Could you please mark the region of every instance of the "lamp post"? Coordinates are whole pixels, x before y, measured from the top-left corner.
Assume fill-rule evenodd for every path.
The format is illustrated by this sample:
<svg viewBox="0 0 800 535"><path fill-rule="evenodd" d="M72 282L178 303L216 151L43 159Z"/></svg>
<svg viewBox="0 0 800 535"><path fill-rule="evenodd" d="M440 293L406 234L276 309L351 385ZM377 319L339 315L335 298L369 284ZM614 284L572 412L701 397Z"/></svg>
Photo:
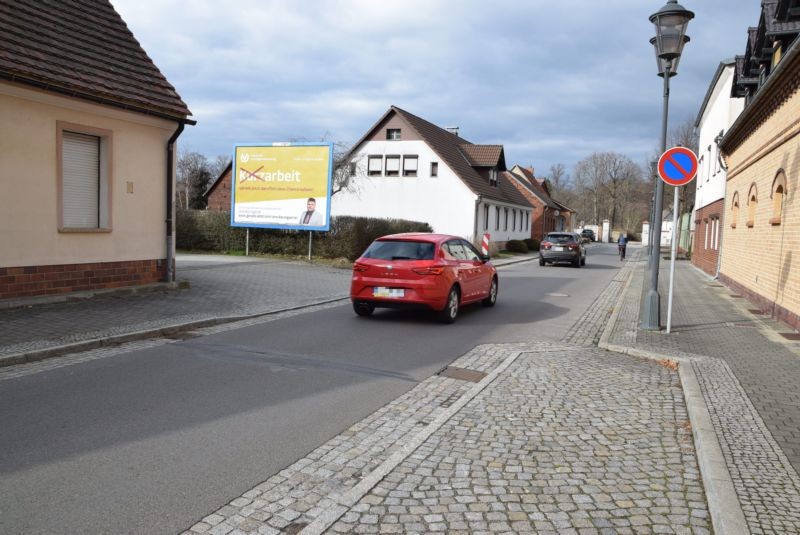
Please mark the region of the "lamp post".
<svg viewBox="0 0 800 535"><path fill-rule="evenodd" d="M685 34L689 21L694 17L694 13L684 8L674 0L668 0L666 4L648 19L655 24L656 36L650 40L654 47L658 66L658 75L664 79L661 149L662 154L666 149L669 94L669 79L677 74L677 67L684 44L690 40ZM650 285L645 297L641 327L646 330L660 330L660 297L658 291L658 279L664 184L659 178L656 182L655 196L653 207L653 224L651 228L652 244L650 251Z"/></svg>

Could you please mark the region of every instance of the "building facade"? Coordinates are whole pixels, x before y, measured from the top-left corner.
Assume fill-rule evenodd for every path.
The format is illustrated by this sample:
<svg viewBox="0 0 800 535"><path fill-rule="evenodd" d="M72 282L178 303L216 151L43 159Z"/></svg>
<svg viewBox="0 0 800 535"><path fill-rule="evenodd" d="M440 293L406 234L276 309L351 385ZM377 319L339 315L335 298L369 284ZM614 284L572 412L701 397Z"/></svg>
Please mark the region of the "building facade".
<svg viewBox="0 0 800 535"><path fill-rule="evenodd" d="M717 274L724 216L725 193L727 180L727 174L722 163L718 144L743 109L745 99L731 96L735 65L735 59L729 59L720 63L711 82L695 122L699 140L698 171L695 183L695 207L692 219L694 226L694 236L692 254L692 263L710 275Z"/></svg>
<svg viewBox="0 0 800 535"><path fill-rule="evenodd" d="M512 239L524 239L530 237L532 208L526 199L512 184L513 178L506 169L502 145L475 145L453 132L437 126L393 105L354 146L347 157L350 167L350 188L341 191L332 197L330 214L380 218L403 219L428 223L435 232L457 235L479 245L484 234L489 233L492 250L496 250Z"/></svg>
<svg viewBox="0 0 800 535"><path fill-rule="evenodd" d="M143 50L108 0L94 1L91 24L87 24L82 6L73 2L42 3L22 0L1 0L5 31L0 33L0 50L10 51L0 57L0 181L5 194L0 196L0 301L150 283L170 279L174 274L173 207L175 143L185 124L192 124L188 108ZM37 27L54 27L50 32L35 31Z"/></svg>
<svg viewBox="0 0 800 535"><path fill-rule="evenodd" d="M800 27L800 13L790 7L791 2L764 0L759 26L751 28L745 54L737 58L732 95L745 98L745 108L721 141L720 147L728 167L720 272L721 281L756 304L761 310L799 330L800 325L800 262L797 257L800 249L800 198L797 194L800 178L800 46L797 36Z"/></svg>

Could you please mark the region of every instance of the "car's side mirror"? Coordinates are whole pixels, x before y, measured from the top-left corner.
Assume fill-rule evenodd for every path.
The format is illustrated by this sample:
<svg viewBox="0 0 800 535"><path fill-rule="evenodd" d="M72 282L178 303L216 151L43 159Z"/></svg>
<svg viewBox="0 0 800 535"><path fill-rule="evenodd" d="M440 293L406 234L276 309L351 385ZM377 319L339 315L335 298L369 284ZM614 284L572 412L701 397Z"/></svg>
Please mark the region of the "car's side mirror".
<svg viewBox="0 0 800 535"><path fill-rule="evenodd" d="M481 255L481 259L483 263L485 263L490 261L490 255L488 254L484 254L486 255Z"/></svg>

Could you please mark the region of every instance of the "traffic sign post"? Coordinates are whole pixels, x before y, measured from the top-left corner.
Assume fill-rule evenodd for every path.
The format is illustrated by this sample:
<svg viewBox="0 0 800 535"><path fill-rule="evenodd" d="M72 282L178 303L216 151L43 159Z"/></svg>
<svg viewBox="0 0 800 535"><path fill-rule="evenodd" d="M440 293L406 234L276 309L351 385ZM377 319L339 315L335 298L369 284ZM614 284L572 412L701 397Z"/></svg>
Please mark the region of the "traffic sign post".
<svg viewBox="0 0 800 535"><path fill-rule="evenodd" d="M679 187L686 185L695 177L698 169L698 163L697 156L689 149L682 147L673 147L662 154L658 162L658 175L667 184L674 186L673 221L671 244L671 255L667 323L666 332L671 333L671 324L674 278L674 272L677 250L677 230L680 223L678 214L679 206Z"/></svg>

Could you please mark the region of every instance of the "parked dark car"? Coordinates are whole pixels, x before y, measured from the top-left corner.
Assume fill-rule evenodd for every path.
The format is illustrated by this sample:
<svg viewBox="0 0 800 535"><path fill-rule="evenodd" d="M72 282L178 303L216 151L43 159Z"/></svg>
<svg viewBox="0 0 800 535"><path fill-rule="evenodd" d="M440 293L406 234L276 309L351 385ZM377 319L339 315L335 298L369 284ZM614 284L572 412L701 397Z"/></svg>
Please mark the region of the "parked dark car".
<svg viewBox="0 0 800 535"><path fill-rule="evenodd" d="M408 233L385 236L374 241L354 264L350 293L354 311L358 316L368 316L377 308L426 308L437 312L444 323L452 323L457 317L460 306L480 301L485 307L492 307L496 303L498 291L498 278L496 270L489 260L488 255L484 256L469 242L456 236L421 233Z"/></svg>
<svg viewBox="0 0 800 535"><path fill-rule="evenodd" d="M549 263L564 262L570 262L574 266L579 268L586 263L586 250L583 244L581 235L570 232L551 232L545 236L544 240L540 243L539 260L539 265L542 266Z"/></svg>
<svg viewBox="0 0 800 535"><path fill-rule="evenodd" d="M581 232L581 236L591 242L595 242L596 241L596 237L594 231L591 229L582 229Z"/></svg>

